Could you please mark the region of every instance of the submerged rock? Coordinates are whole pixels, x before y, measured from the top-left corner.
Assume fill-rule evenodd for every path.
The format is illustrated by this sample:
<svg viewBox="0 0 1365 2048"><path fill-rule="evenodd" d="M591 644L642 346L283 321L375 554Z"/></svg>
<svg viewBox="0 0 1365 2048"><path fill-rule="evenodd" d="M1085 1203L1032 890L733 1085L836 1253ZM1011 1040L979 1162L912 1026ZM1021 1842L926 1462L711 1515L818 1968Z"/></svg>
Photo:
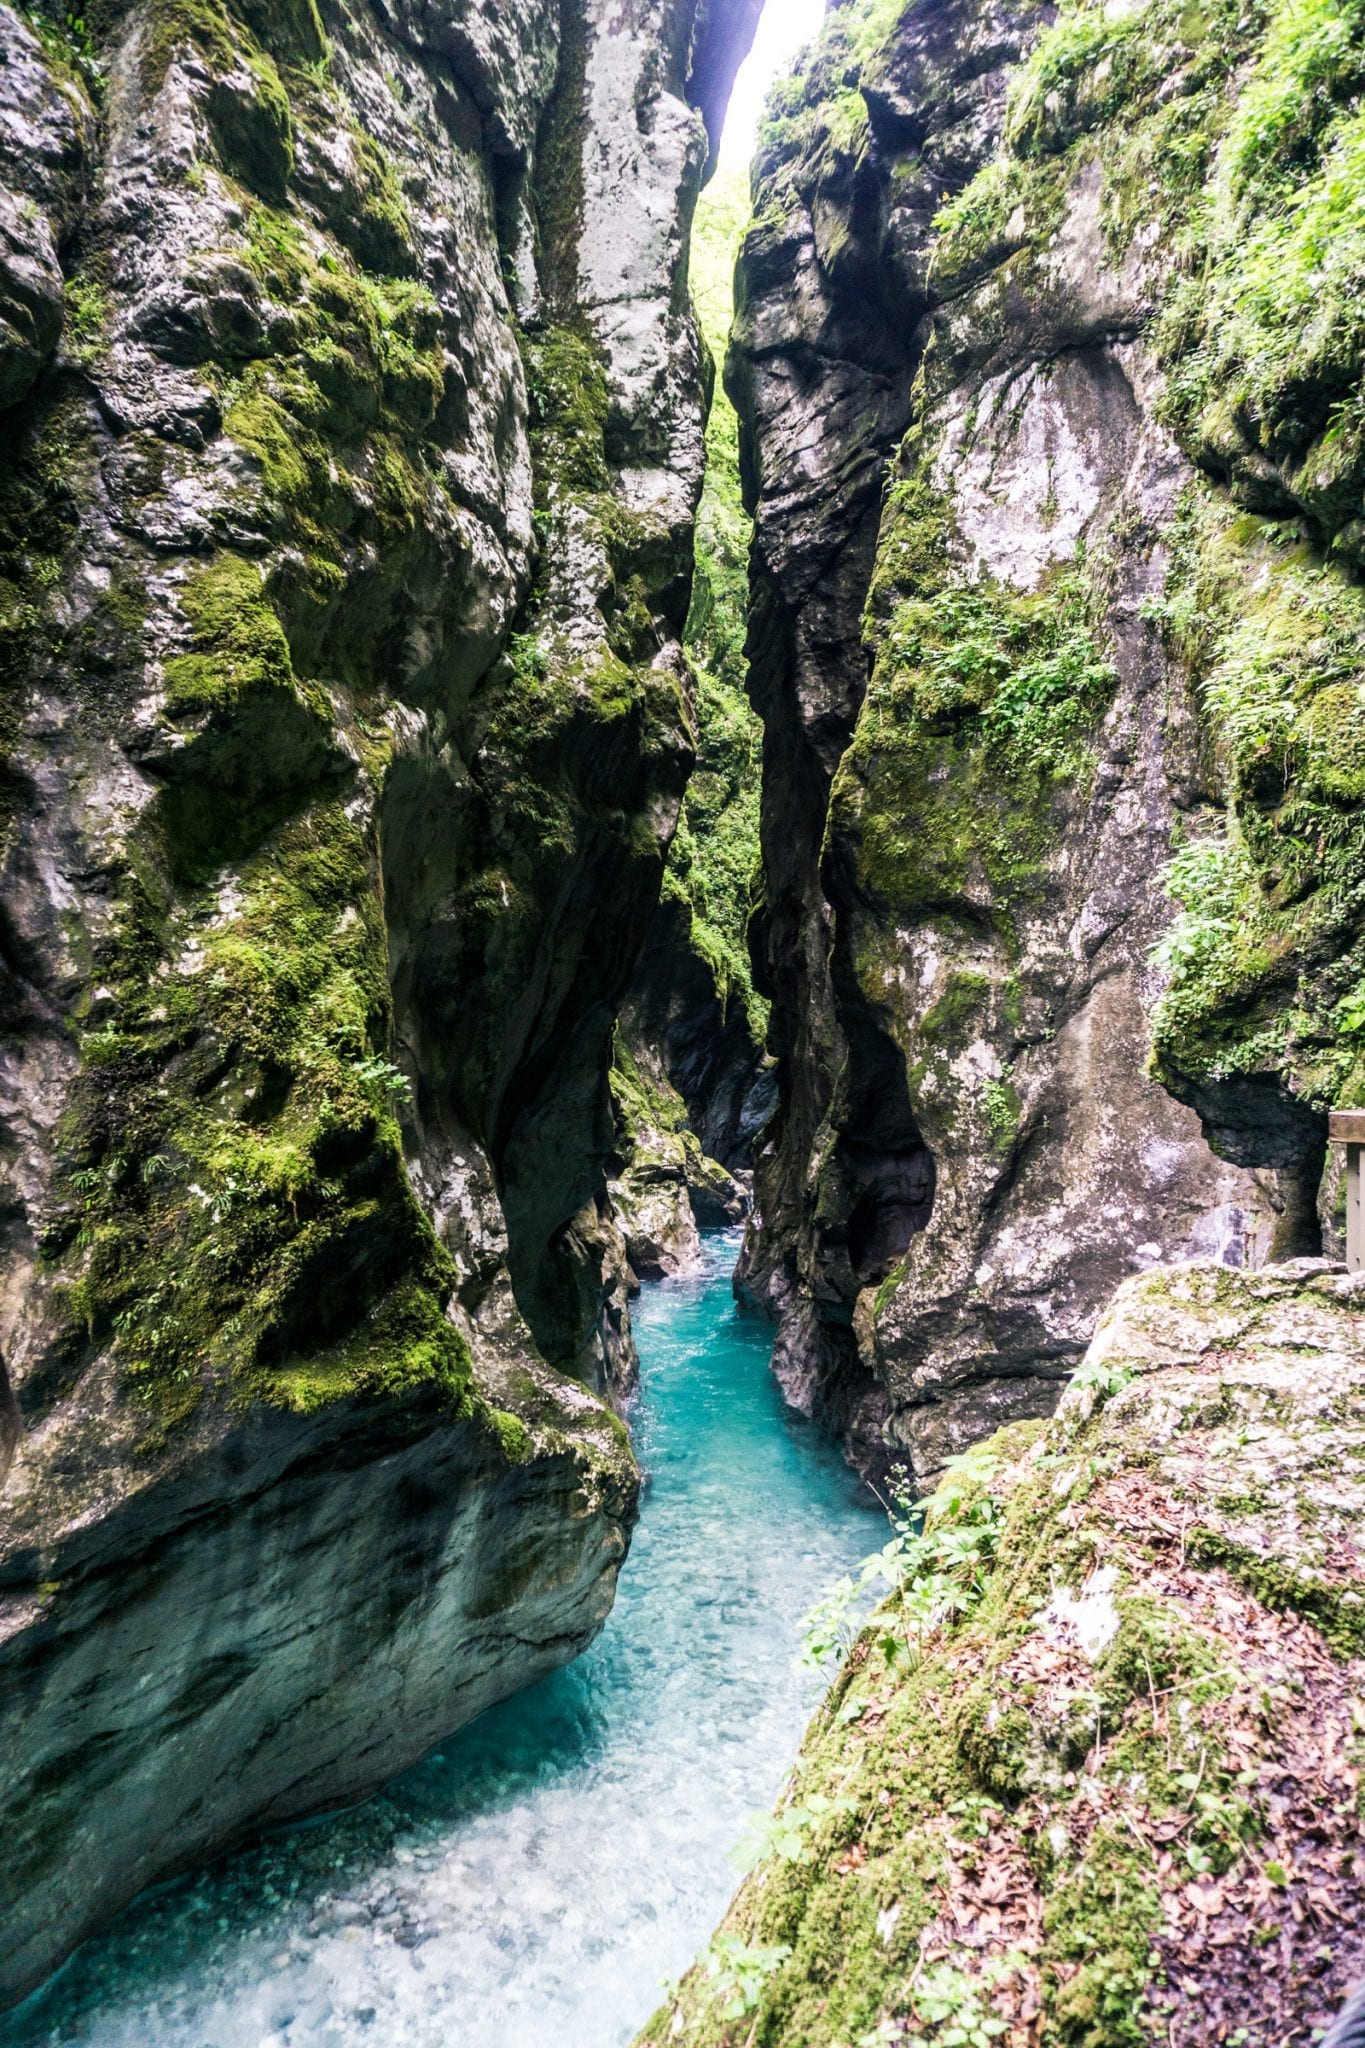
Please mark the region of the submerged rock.
<svg viewBox="0 0 1365 2048"><path fill-rule="evenodd" d="M648 4L624 23L609 0L344 4L142 0L93 15L0 7L0 1118L0 1478L0 1739L7 1825L0 1849L0 1999L18 1996L134 1891L266 1826L368 1790L461 1720L579 1651L605 1618L635 1509L634 1467L606 1398L629 1383L628 1265L606 1188L617 1146L609 1080L615 1023L655 907L694 747L683 651L707 381L685 287L689 222L721 107L759 8Z"/></svg>
<svg viewBox="0 0 1365 2048"><path fill-rule="evenodd" d="M707 1957L640 2038L642 2046L814 2048L938 2038L938 2029L985 2025L1004 2042L1130 2048L1153 2042L1282 2041L1326 2024L1365 1969L1365 1864L1359 1852L1360 1688L1365 1676L1365 1564L1358 1542L1365 1492L1365 1282L1317 1260L1246 1274L1205 1262L1138 1276L1122 1286L1052 1423L1015 1424L978 1450L933 1495L914 1570L938 1573L931 1598L886 1605L860 1639L811 1730L758 1862Z"/></svg>

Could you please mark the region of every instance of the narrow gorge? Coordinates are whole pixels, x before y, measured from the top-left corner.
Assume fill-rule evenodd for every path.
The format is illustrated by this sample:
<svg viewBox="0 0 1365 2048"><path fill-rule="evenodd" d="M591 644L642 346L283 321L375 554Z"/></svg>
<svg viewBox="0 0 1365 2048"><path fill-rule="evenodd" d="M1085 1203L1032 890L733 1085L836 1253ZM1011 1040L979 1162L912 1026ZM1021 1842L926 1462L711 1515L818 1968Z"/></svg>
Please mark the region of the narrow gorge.
<svg viewBox="0 0 1365 2048"><path fill-rule="evenodd" d="M24 1993L135 1892L280 1822L369 1793L461 1722L579 1652L603 1624L637 1509L638 1472L610 1400L633 1381L625 1248L606 1190L618 1144L610 1081L617 1021L654 908L695 750L693 688L681 647L703 463L704 363L686 291L688 226L720 113L757 10L661 5L624 24L612 6L314 7L163 3L3 12L3 476L5 1136L4 1855L0 1997Z"/></svg>
<svg viewBox="0 0 1365 2048"><path fill-rule="evenodd" d="M0 2042L121 2048L626 2048L1309 2048L1363 1980L1365 1216L1365 7L1346 0L0 0L0 2010Z"/></svg>

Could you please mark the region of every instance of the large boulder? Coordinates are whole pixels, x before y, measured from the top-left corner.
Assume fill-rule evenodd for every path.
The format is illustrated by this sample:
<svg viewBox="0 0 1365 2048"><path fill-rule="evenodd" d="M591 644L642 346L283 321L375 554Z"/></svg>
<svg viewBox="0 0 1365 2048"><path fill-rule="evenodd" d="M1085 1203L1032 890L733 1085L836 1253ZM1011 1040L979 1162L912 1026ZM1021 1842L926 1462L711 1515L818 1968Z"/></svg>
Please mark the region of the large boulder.
<svg viewBox="0 0 1365 2048"><path fill-rule="evenodd" d="M1326 2025L1365 1970L1365 1863L1359 1848L1360 1688L1365 1676L1365 1279L1309 1260L1249 1274L1204 1261L1126 1281L1050 1424L1014 1424L964 1462L929 1501L925 1537L906 1546L919 1592L884 1606L856 1644L816 1721L747 1881L708 1955L641 2037L641 2048L763 2048L952 2039L955 2026L1018 2047L1041 2040L1066 2048L1144 2048L1151 2042L1289 2041Z"/></svg>

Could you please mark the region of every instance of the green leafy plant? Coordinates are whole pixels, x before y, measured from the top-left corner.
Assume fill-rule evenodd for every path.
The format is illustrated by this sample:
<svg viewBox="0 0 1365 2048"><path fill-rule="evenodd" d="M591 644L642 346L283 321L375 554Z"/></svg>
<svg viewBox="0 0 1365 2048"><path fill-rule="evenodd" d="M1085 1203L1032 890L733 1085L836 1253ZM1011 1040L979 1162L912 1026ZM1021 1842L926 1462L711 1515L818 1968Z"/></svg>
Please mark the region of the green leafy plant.
<svg viewBox="0 0 1365 2048"><path fill-rule="evenodd" d="M982 1095L987 1125L990 1132L993 1149L999 1154L1008 1154L1018 1133L1020 1122L1020 1100L1011 1080L1011 1069L1007 1066L1001 1076L987 1081L984 1085Z"/></svg>
<svg viewBox="0 0 1365 2048"><path fill-rule="evenodd" d="M392 1063L380 1057L372 1057L358 1063L356 1069L357 1077L364 1085L381 1089L385 1095L399 1101L411 1099L411 1085L406 1075Z"/></svg>
<svg viewBox="0 0 1365 2048"><path fill-rule="evenodd" d="M1152 954L1156 964L1179 982L1204 969L1243 924L1248 894L1256 891L1254 871L1240 838L1229 828L1202 838L1181 849L1167 866L1162 879L1167 892L1180 907L1180 913Z"/></svg>
<svg viewBox="0 0 1365 2048"><path fill-rule="evenodd" d="M744 1873L771 1859L793 1863L809 1863L814 1854L810 1838L819 1825L833 1816L853 1814L858 1810L858 1801L849 1798L812 1794L804 1801L791 1803L774 1814L756 1813L750 1817L746 1834L731 1858Z"/></svg>
<svg viewBox="0 0 1365 2048"><path fill-rule="evenodd" d="M991 1833L997 1818L1004 1811L998 1802L986 1795L970 1794L950 1805L946 1810L957 1819L960 1834L985 1840Z"/></svg>
<svg viewBox="0 0 1365 2048"><path fill-rule="evenodd" d="M988 1999L999 1984L1022 1967L1025 1959L1017 1953L985 1960L978 1975L970 1975L945 1962L916 1978L911 1994L916 2020L934 2030L931 2034L910 2033L905 2036L905 2048L990 2048L991 2043L1009 2032L1009 2025L992 2010Z"/></svg>
<svg viewBox="0 0 1365 2048"><path fill-rule="evenodd" d="M790 1946L782 1944L765 1947L748 1945L735 1936L717 1935L706 1954L706 1974L723 2019L739 2019L756 2008L768 1979L793 1954Z"/></svg>
<svg viewBox="0 0 1365 2048"><path fill-rule="evenodd" d="M1042 597L1013 598L986 583L957 586L902 601L891 622L890 646L899 665L915 676L915 708L929 724L979 736L1012 775L1076 776L1083 766L1083 737L1112 695L1117 671L1099 652L1090 626L1086 585L1078 566L1055 573Z"/></svg>
<svg viewBox="0 0 1365 2048"><path fill-rule="evenodd" d="M93 33L80 7L64 5L64 0L20 0L20 12L30 20L49 53L72 64L84 77L97 55Z"/></svg>
<svg viewBox="0 0 1365 2048"><path fill-rule="evenodd" d="M85 366L92 364L100 354L108 313L108 299L103 287L92 277L70 280L65 286L65 314L67 346L73 360Z"/></svg>
<svg viewBox="0 0 1365 2048"><path fill-rule="evenodd" d="M1096 1407L1101 1406L1128 1385L1136 1375L1133 1368L1098 1360L1084 1362L1071 1378L1068 1391L1079 1389L1083 1392L1094 1392Z"/></svg>
<svg viewBox="0 0 1365 2048"><path fill-rule="evenodd" d="M993 1466L970 1455L951 1464L939 1494L925 1507L910 1499L902 1474L887 1506L893 1534L881 1550L864 1559L856 1575L842 1579L806 1617L803 1663L817 1670L846 1656L859 1632L875 1589L886 1589L881 1614L887 1625L881 1646L892 1659L907 1654L915 1664L922 1658L927 1640L936 1629L971 1612L983 1596L998 1537L998 1508L988 1489Z"/></svg>

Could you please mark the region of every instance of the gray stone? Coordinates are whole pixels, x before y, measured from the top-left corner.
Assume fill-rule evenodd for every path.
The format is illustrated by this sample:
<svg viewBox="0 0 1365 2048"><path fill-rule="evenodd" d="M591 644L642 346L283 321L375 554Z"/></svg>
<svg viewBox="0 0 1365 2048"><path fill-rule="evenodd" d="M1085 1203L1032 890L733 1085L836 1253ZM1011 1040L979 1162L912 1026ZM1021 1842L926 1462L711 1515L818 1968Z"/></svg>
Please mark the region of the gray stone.
<svg viewBox="0 0 1365 2048"><path fill-rule="evenodd" d="M756 519L752 692L767 726L761 963L772 999L782 1107L757 1165L757 1211L741 1274L745 1291L779 1320L777 1369L790 1398L840 1431L859 1464L906 1463L920 1480L1003 1421L1049 1413L1117 1283L1132 1270L1202 1253L1252 1266L1315 1235L1297 1154L1212 1149L1199 1119L1147 1075L1151 1013L1165 983L1150 956L1171 918L1162 878L1200 772L1195 694L1152 619L1168 567L1161 538L1194 471L1156 419L1160 380L1142 334L1154 304L1149 251L1140 244L1116 267L1104 236L1095 163L1065 192L1060 227L1012 271L1025 229L946 282L935 268L937 208L991 157L1003 129L1006 77L1042 24L1034 14L966 5L909 10L860 73L836 14L807 72L808 128L761 158L756 218L741 259L739 315L728 377L744 421ZM1057 790L1017 904L963 838L960 876L905 902L881 893L863 852L871 833L945 830L926 795L916 815L873 739L858 740L870 664L893 633L896 603L917 594L913 561L898 580L894 507L883 517L883 490L900 476L933 491L946 509L953 585L1033 594L1078 554L1109 561L1096 627L1116 680L1088 775ZM845 139L846 88L859 83L866 136ZM982 997L960 1028L949 1020L970 987Z"/></svg>
<svg viewBox="0 0 1365 2048"><path fill-rule="evenodd" d="M0 2001L20 1996L133 1893L282 1821L365 1794L456 1726L585 1648L606 1617L635 1512L637 1474L611 1403L631 1382L630 1269L607 1187L617 1161L608 1080L615 1020L650 919L690 757L681 646L701 448L704 372L684 291L688 226L715 119L757 10L746 1L723 33L696 2L644 9L629 36L601 6L566 53L552 1L398 0L328 9L325 52L310 10L244 3L198 44L137 3L97 29L102 120L17 14L0 4L0 384L10 460L0 467L0 593L23 581L31 607L4 606L0 997L0 1799ZM609 385L592 505L569 503L533 431L527 372L560 323L590 345ZM615 692L564 691L552 743L523 640L534 624L620 666ZM582 167L583 211L552 221L537 150L563 110ZM612 654L620 569L605 530L628 532L645 613L637 664ZM62 258L93 248L78 334L61 354ZM614 184L634 277L612 264Z"/></svg>

